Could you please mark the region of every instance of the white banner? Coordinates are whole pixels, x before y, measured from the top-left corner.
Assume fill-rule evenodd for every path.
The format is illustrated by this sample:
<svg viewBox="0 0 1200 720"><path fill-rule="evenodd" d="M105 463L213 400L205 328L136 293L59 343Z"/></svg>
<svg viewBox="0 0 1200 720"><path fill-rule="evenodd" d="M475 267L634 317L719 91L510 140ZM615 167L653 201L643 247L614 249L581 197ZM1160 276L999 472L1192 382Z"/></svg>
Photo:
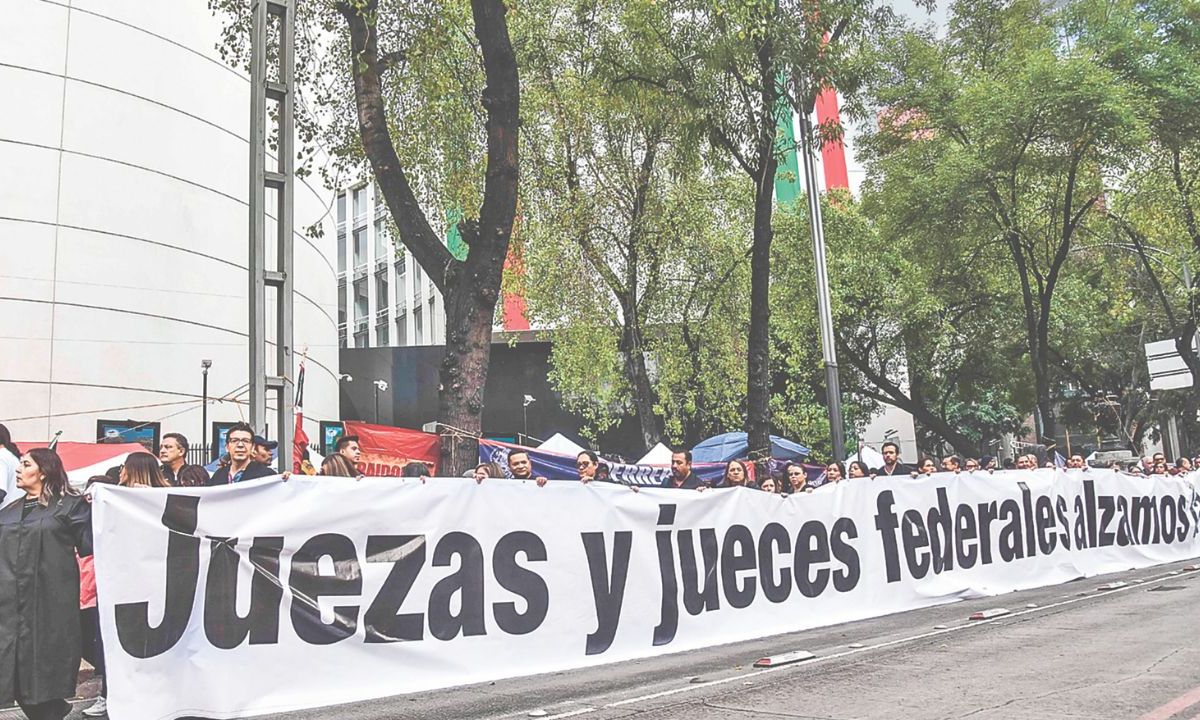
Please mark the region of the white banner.
<svg viewBox="0 0 1200 720"><path fill-rule="evenodd" d="M217 488L130 489L99 485L95 500L96 564L113 717L125 719L201 716L219 718L278 712L620 661L829 625L972 597L1001 593L1198 556L1198 504L1193 479L1045 470L848 481L790 498L738 488L701 492L630 488L608 484L549 483L545 488L517 481L315 478L270 479Z"/></svg>

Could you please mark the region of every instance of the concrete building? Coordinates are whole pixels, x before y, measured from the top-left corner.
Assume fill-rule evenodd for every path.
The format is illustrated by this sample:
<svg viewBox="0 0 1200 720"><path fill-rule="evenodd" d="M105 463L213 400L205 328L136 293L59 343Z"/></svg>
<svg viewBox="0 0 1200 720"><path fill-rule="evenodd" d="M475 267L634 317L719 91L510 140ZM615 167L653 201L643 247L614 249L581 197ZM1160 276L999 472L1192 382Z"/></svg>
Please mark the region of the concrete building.
<svg viewBox="0 0 1200 720"><path fill-rule="evenodd" d="M246 416L247 350L248 161L249 83L245 74L222 63L216 48L220 25L203 0L12 0L0 36L0 95L6 102L0 117L0 374L0 418L21 441L47 440L58 430L68 440L95 440L101 419L160 422L162 432L183 431L198 446L201 433L202 360L212 360L209 378L210 421L235 421ZM305 408L308 418L338 418L335 270L332 241L312 241L302 231L313 223L327 223L325 238L333 235L332 195L311 180L298 182L295 192L295 348L309 353Z"/></svg>
<svg viewBox="0 0 1200 720"><path fill-rule="evenodd" d="M336 251L337 273L337 324L340 348L354 348L433 345L444 342L445 323L444 304L440 293L409 252L391 236L387 207L375 185L363 182L338 194L336 203L337 239Z"/></svg>

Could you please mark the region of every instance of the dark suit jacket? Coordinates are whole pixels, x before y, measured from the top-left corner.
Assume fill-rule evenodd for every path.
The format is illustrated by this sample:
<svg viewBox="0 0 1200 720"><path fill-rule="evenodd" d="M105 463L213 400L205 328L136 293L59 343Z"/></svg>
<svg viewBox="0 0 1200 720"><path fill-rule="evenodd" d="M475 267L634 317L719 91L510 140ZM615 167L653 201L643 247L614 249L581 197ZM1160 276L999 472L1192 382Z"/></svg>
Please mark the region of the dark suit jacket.
<svg viewBox="0 0 1200 720"><path fill-rule="evenodd" d="M274 475L279 474L273 469L257 461L251 461L247 467L243 470L241 475L235 482L241 482ZM229 470L229 466L222 466L216 471L208 481L207 485L214 486L225 484L229 484L231 481Z"/></svg>

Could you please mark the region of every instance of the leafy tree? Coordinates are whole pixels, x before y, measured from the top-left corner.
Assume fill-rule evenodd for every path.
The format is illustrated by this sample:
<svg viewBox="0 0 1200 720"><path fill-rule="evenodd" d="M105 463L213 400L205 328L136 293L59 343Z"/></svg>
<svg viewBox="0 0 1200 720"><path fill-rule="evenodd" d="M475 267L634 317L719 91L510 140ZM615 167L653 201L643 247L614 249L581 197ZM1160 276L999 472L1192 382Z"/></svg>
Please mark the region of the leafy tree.
<svg viewBox="0 0 1200 720"><path fill-rule="evenodd" d="M1063 37L1063 17L1036 0L997 3L990 0L961 0L950 7L949 33L941 40L926 33L908 32L891 48L892 71L875 92L882 119L866 144L873 181L882 194L917 201L905 207L891 202L889 212L905 216L907 227L930 228L925 241L940 245L965 236L983 254L996 245L1007 253L1009 279L1019 290L1024 349L1028 356L1041 435L1054 428L1055 375L1051 326L1056 297L1072 246L1090 223L1100 222L1105 175L1120 170L1143 137L1138 100L1126 82Z"/></svg>
<svg viewBox="0 0 1200 720"><path fill-rule="evenodd" d="M474 463L489 361L493 319L517 204L520 88L516 59L509 36L507 4L502 0L459 0L328 0L297 4L297 89L303 92L304 111L298 114L298 130L304 142L320 146L331 155L331 165L322 169L331 184L340 185L370 173L386 201L400 239L442 293L446 310L446 351L441 365L438 420L445 430L442 452L443 467L452 474ZM211 0L209 5L229 19L221 49L230 59L245 62L249 4L246 0ZM443 243L440 219L448 208L462 209L456 228L468 249L464 258L454 256Z"/></svg>
<svg viewBox="0 0 1200 720"><path fill-rule="evenodd" d="M753 188L753 217L751 229L747 384L745 425L751 448L769 448L771 375L770 350L770 300L773 194L780 149L776 126L781 107L804 108L813 89L834 86L849 100L847 111L854 111L854 95L870 65L865 40L894 19L890 10L868 2L831 0L820 4L819 11L808 2L770 0L668 0L663 2L633 3L626 27L633 41L652 50L643 56L655 62L628 63L621 68L629 81L657 87L679 99L681 118L691 124L693 137L705 140L746 176ZM788 81L794 75L800 87Z"/></svg>

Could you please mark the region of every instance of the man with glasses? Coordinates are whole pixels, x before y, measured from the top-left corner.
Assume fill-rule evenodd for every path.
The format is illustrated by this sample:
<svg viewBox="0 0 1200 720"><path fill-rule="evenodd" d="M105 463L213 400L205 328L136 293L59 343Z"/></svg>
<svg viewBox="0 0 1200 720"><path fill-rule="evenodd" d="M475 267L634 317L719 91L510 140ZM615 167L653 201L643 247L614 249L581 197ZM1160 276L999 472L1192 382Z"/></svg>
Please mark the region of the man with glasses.
<svg viewBox="0 0 1200 720"><path fill-rule="evenodd" d="M973 458L967 458L965 462L965 470L968 472L974 472L980 470L980 465L979 461Z"/></svg>
<svg viewBox="0 0 1200 720"><path fill-rule="evenodd" d="M248 423L238 423L229 429L226 435L226 446L230 461L229 465L222 465L209 480L207 484L213 486L241 482L263 477L267 477L277 474L270 467L253 459L255 433Z"/></svg>
<svg viewBox="0 0 1200 720"><path fill-rule="evenodd" d="M599 463L598 456L590 450L584 450L578 454L576 464L579 481L583 483L591 482L595 478L595 474Z"/></svg>

